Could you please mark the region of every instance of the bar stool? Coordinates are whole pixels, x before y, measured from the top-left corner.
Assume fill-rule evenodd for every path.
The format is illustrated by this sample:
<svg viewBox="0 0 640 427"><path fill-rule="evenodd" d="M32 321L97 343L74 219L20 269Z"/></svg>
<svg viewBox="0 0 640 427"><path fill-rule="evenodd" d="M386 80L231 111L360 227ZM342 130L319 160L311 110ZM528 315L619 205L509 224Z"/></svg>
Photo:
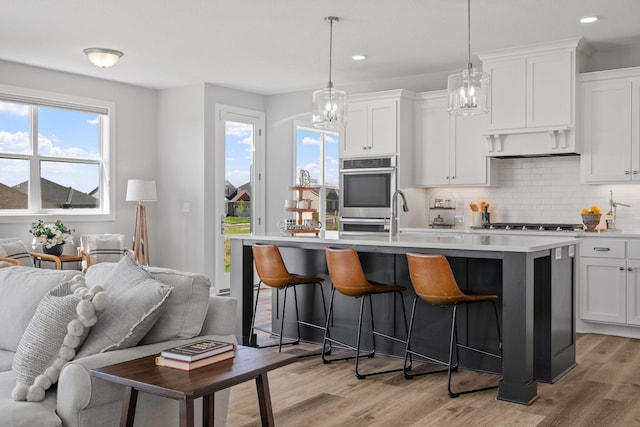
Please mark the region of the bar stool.
<svg viewBox="0 0 640 427"><path fill-rule="evenodd" d="M253 244L252 249L256 268L260 281L256 295L256 299L252 316L250 337L254 337L254 330L259 330L270 334L279 337L278 344L257 346L257 340L253 344L258 348L274 347L277 345L280 353L282 345L293 344L298 344L300 340L300 325L304 325L310 327L320 329L324 331L325 327L311 323L299 320L299 316L296 286L319 284L321 294L323 311L326 322L327 316L325 299L322 287L323 278L306 276L290 273L287 270L279 250L276 246L264 244ZM280 328L280 334L275 332L255 327L255 320L259 297L260 289L262 283L277 290L284 289L284 295L282 307L282 312ZM297 334L297 338L293 341L283 343L283 332L287 295L287 290L293 287L295 305Z"/></svg>
<svg viewBox="0 0 640 427"><path fill-rule="evenodd" d="M451 372L458 370L459 356L458 348L462 348L496 358L502 359L502 342L496 302L498 295L475 293L467 291L463 292L458 286L447 259L443 255L407 253L407 257L410 276L416 295L413 302L412 310L405 354L404 374L407 379L420 375L425 375L445 371L441 370L409 375L408 371L412 368L407 365L407 359L413 354L435 363L447 366L448 378L448 394L452 398L465 394L497 388L497 385L456 392L452 391L451 384ZM409 349L418 297L431 304L446 308L452 307L452 315L448 362L442 361ZM460 344L457 339L457 306L464 304L468 305L482 302L491 302L494 311L499 340L498 344L499 354L488 352L481 349ZM454 345L456 353L456 362L453 366L453 359Z"/></svg>
<svg viewBox="0 0 640 427"><path fill-rule="evenodd" d="M334 304L335 291L337 290L343 295L357 298L361 298L357 331L356 347L331 338L328 319L322 346L335 344L340 347L355 351L355 355L345 357L329 359L322 355L323 363L330 363L334 361L351 359L355 358L355 371L357 379L362 379L368 376L401 371L403 368L370 372L365 374L359 373L359 356L373 357L375 353L375 337L378 336L405 344L405 340L376 331L374 324L373 306L371 298L373 294L387 294L391 293L400 294L405 330L408 335L408 328L402 292L406 290L405 286L380 284L366 279L356 250L350 249L343 249L325 248L329 274L333 285L329 308L329 319L332 319ZM372 350L363 354L360 353L362 324L365 298L369 300L373 346Z"/></svg>

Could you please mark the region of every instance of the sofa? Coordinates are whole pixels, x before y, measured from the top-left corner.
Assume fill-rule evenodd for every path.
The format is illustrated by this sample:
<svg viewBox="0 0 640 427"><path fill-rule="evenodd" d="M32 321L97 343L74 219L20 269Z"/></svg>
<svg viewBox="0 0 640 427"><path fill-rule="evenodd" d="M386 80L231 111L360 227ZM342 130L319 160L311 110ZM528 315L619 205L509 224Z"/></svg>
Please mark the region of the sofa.
<svg viewBox="0 0 640 427"><path fill-rule="evenodd" d="M50 427L56 426L81 427L118 426L125 387L90 376L91 369L132 359L160 353L164 349L205 338L236 343L234 332L237 301L232 298L210 295L210 281L202 275L161 268L139 266L126 256L120 263L104 263L93 265L84 273L66 270L59 271L19 266L0 262L0 393L0 425L7 427L27 426ZM36 355L40 344L45 352L46 343L26 345L27 335L51 328L45 315L44 327L36 322L45 300L73 281L79 282L97 295L98 290L110 296L108 304L102 311L97 311L88 332L83 333L81 341L55 375L56 381L47 382L41 401L25 401L15 400L23 368L21 360ZM113 333L103 330L110 316L123 323L135 307L142 305L132 296L133 289L139 294L152 291L137 290L141 285L128 282L128 276L144 275L144 283L153 285L162 291L162 300L150 309L144 309L144 320L136 322L118 342L105 346L103 339ZM134 426L178 426L178 402L140 392L138 396ZM229 398L229 389L215 395L215 425L225 425ZM126 286L123 297L111 292L115 272L120 286ZM201 424L201 399L197 399L195 408L196 426ZM82 289L84 299L90 292ZM118 311L123 305L127 312ZM144 332L137 330L142 324ZM154 318L149 321L152 310Z"/></svg>

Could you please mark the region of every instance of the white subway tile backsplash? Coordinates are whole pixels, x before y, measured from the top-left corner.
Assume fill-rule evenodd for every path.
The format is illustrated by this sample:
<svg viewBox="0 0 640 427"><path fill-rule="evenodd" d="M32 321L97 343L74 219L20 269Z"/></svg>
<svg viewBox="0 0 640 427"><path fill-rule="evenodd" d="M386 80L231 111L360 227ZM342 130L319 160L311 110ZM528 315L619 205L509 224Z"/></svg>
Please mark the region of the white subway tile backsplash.
<svg viewBox="0 0 640 427"><path fill-rule="evenodd" d="M620 206L617 210L618 228L640 228L640 183L588 185L580 183L580 156L562 157L499 159L494 160L493 166L498 170L498 185L490 187L481 187L416 189L415 195L424 199L422 202L428 206L431 196L437 191L446 191L455 196L457 207L466 217L467 225L470 221L469 202L479 203L484 200L490 204L491 218L493 222L554 222L581 223L580 210L596 205L605 213L609 210L609 191L613 190L614 200L631 205L630 209Z"/></svg>

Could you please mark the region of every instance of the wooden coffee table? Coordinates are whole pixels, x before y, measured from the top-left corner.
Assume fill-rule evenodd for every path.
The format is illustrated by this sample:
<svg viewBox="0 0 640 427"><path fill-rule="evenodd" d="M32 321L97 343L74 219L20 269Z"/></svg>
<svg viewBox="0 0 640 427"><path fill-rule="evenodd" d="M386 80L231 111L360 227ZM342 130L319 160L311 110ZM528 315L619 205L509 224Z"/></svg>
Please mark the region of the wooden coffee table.
<svg viewBox="0 0 640 427"><path fill-rule="evenodd" d="M194 425L194 399L203 397L203 426L214 426L214 393L238 384L255 379L262 422L262 426L274 426L274 421L267 375L269 371L296 361L297 357L268 350L263 350L247 347L237 346L235 358L187 372L172 368L156 366L154 355L94 369L90 372L92 376L125 386L125 396L122 409L120 426L133 426L138 392L140 391L179 401L180 415L180 427L190 427Z"/></svg>

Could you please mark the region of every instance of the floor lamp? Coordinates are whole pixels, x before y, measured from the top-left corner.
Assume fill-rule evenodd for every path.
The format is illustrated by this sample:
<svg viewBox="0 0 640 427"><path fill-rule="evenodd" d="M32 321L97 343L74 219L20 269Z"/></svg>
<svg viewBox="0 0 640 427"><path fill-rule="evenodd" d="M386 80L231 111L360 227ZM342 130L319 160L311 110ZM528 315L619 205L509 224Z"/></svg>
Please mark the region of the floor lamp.
<svg viewBox="0 0 640 427"><path fill-rule="evenodd" d="M149 265L148 231L147 227L146 208L142 202L148 202L157 201L156 185L154 180L149 181L133 179L128 181L126 197L126 201L133 201L138 202L136 210L135 223L133 239L133 249L137 256L138 263L144 265Z"/></svg>

